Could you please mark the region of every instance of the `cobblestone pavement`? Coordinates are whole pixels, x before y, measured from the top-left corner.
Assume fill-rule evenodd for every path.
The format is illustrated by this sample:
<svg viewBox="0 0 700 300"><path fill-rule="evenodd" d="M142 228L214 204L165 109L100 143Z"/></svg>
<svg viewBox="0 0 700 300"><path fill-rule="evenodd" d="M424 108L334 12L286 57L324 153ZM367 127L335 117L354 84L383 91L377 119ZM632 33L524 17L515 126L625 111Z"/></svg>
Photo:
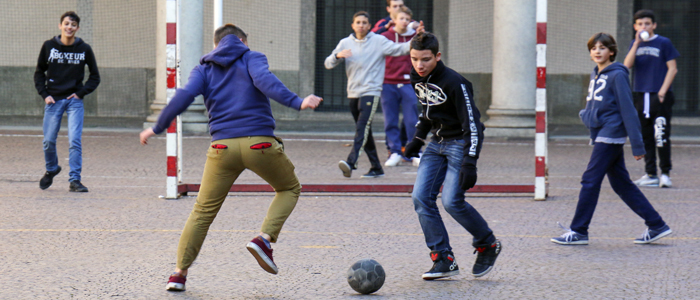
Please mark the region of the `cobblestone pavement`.
<svg viewBox="0 0 700 300"><path fill-rule="evenodd" d="M559 246L548 240L562 233L555 223L568 224L575 210L580 178L592 149L582 140L551 140L549 151L550 199L536 202L528 195L468 195L467 201L481 212L503 244L503 251L492 273L478 280L469 275L474 258L470 235L442 210L462 274L451 279L426 282L419 276L432 265L409 194L303 194L274 248L280 274L275 276L265 273L243 247L258 231L272 194L231 194L212 226L200 256L190 271L186 293L165 292L165 282L174 265L178 237L195 199L191 196L171 201L157 198L165 192L165 138L154 138L148 146L139 146L137 132L85 132L83 140L84 167L83 182L91 191L83 194L68 193L67 137L61 132L57 144L63 171L45 192L37 187L44 170L40 131L0 130L0 299L439 299L697 299L700 291L700 217L699 182L700 142L675 143L672 189L644 188L644 192L675 232L653 245L636 245L631 242L645 230L643 221L622 203L605 181L590 231L590 246ZM348 154L349 137L282 134L288 153L303 183L413 183L416 169L408 164L386 169L387 177L370 181L358 178L370 167L365 156L360 159L360 168L351 179L343 178L336 164ZM484 144L479 163L479 184L518 183L534 183L534 146L531 140L489 140ZM385 285L373 296L360 296L348 286L344 273L354 261L372 257L383 265L387 274ZM207 137L195 136L184 139L184 182L199 183L208 145ZM626 147L627 164L633 178L643 175L643 163L634 161ZM263 183L255 175L245 171L238 183Z"/></svg>

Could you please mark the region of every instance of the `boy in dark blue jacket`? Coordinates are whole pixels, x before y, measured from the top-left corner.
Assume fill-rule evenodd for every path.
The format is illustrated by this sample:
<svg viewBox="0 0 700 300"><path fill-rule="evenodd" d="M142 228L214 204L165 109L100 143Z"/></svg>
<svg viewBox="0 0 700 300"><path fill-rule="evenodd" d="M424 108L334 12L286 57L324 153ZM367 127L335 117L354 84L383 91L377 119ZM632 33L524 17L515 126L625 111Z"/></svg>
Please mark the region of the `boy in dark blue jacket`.
<svg viewBox="0 0 700 300"><path fill-rule="evenodd" d="M629 71L622 63L613 63L617 52L617 46L613 36L603 33L598 33L589 39L588 46L591 58L597 65L591 75L586 108L580 112L580 117L590 132L591 141L594 146L588 166L582 177L582 185L575 214L569 230L561 236L550 239L555 243L567 245L588 245L588 230L599 196L602 181L606 173L613 189L632 210L645 220L648 227L641 238L635 239L634 243L641 244L651 243L672 233L668 226L635 184L631 180L624 164L623 146L628 136L630 141L635 160L644 159L645 152L641 132L641 126L633 103L629 80Z"/></svg>
<svg viewBox="0 0 700 300"><path fill-rule="evenodd" d="M286 88L279 79L268 70L268 63L264 54L250 50L247 45L247 35L240 28L228 23L215 31L215 49L201 58L200 65L194 68L185 87L178 90L170 102L163 110L155 126L145 130L140 135L141 144L146 144L148 138L164 131L177 115L185 111L197 95L202 95L209 114L209 122L212 142L207 153L207 160L198 197L181 236L178 248L176 270L167 283L167 290L184 291L186 273L200 251L210 225L217 214L235 180L245 169L249 169L260 176L274 188L276 194L270 206L259 235L247 244L247 248L265 271L275 274L279 271L273 260L270 242L276 242L282 226L294 208L300 193L301 186L294 172L294 166L285 154L281 140L274 136L275 122L271 112L269 97L284 105L298 110L317 107L322 99L312 94L303 100Z"/></svg>

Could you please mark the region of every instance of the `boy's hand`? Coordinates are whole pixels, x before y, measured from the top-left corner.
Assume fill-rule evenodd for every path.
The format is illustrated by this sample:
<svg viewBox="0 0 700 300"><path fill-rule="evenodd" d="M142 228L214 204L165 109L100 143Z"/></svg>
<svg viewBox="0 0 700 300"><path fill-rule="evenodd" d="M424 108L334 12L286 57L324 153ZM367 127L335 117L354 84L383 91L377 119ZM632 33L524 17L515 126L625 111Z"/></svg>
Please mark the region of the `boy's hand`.
<svg viewBox="0 0 700 300"><path fill-rule="evenodd" d="M640 155L638 156L634 156L635 160L639 161L640 160L644 158L646 156L644 155Z"/></svg>
<svg viewBox="0 0 700 300"><path fill-rule="evenodd" d="M337 59L338 58L347 58L352 56L352 53L350 49L345 49L336 54Z"/></svg>
<svg viewBox="0 0 700 300"><path fill-rule="evenodd" d="M640 36L640 33L645 30L640 30L636 32L635 37L633 44L637 44L638 45L642 40Z"/></svg>
<svg viewBox="0 0 700 300"><path fill-rule="evenodd" d="M46 104L48 105L49 104L54 104L55 102L54 98L51 96L49 96L44 99Z"/></svg>
<svg viewBox="0 0 700 300"><path fill-rule="evenodd" d="M419 153L421 148L425 143L421 140L415 137L405 146L404 151L404 156L408 158L415 157L419 157Z"/></svg>
<svg viewBox="0 0 700 300"><path fill-rule="evenodd" d="M74 93L72 94L65 99L75 99L73 98L77 99L81 99Z"/></svg>
<svg viewBox="0 0 700 300"><path fill-rule="evenodd" d="M395 23L393 19L390 19L386 24L384 27L388 30L390 27L395 25Z"/></svg>
<svg viewBox="0 0 700 300"><path fill-rule="evenodd" d="M418 28L416 29L416 33L418 34L426 32L425 31L425 27L423 21L420 21Z"/></svg>
<svg viewBox="0 0 700 300"><path fill-rule="evenodd" d="M475 186L477 179L477 170L476 166L472 164L466 163L467 164L462 164L459 176L460 187L464 190L467 190Z"/></svg>
<svg viewBox="0 0 700 300"><path fill-rule="evenodd" d="M143 130L140 134L140 142L142 145L146 145L147 143L148 138L149 138L156 135L153 131L152 128L150 128Z"/></svg>
<svg viewBox="0 0 700 300"><path fill-rule="evenodd" d="M304 98L300 109L303 110L307 108L311 108L313 109L319 106L320 102L324 100L322 98L312 94Z"/></svg>

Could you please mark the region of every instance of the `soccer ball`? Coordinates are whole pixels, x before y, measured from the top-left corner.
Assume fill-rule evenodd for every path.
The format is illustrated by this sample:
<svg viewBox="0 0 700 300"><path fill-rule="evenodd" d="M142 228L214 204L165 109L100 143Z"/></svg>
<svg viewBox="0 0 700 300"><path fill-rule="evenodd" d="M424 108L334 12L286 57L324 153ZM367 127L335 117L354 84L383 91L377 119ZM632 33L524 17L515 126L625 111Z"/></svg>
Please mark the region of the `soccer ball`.
<svg viewBox="0 0 700 300"><path fill-rule="evenodd" d="M385 280L385 272L382 266L376 261L372 259L363 259L354 263L347 271L348 282L352 289L362 294L369 294L375 292L381 288Z"/></svg>

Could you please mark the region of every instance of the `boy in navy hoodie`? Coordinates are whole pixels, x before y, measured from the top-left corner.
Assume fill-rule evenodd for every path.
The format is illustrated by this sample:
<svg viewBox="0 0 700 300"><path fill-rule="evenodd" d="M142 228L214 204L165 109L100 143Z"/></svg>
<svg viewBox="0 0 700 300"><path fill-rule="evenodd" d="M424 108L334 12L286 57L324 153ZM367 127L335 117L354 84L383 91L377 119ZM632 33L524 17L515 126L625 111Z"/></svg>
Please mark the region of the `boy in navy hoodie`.
<svg viewBox="0 0 700 300"><path fill-rule="evenodd" d="M42 47L34 76L35 87L46 103L43 124L43 147L45 158L46 172L40 181L40 189L46 189L52 185L54 177L61 171L56 150L56 141L63 114L67 113L68 121L69 155L69 192L88 192L87 188L81 182L82 158L82 145L81 140L83 125L84 107L83 98L96 89L100 82L100 77L94 54L90 46L75 35L79 29L80 18L75 12L70 11L63 14L60 19L59 28L62 34L44 42ZM87 64L90 74L87 82L83 85L84 69Z"/></svg>
<svg viewBox="0 0 700 300"><path fill-rule="evenodd" d="M614 191L634 212L644 219L647 228L641 238L635 239L635 244L649 244L672 233L672 231L635 184L631 180L625 166L623 146L628 136L630 141L634 158L639 161L644 158L645 152L641 132L641 126L633 104L629 80L629 71L623 64L614 62L618 50L614 37L605 33L597 33L588 40L588 47L591 58L597 65L591 75L586 108L579 113L581 119L590 132L590 137L594 147L588 166L582 177L582 185L575 214L568 231L559 237L551 238L552 242L565 245L588 245L588 230L599 196L602 181L606 174Z"/></svg>
<svg viewBox="0 0 700 300"><path fill-rule="evenodd" d="M277 275L278 269L273 260L270 242L276 242L282 226L294 208L300 193L301 186L294 172L294 166L284 152L282 141L274 136L275 122L271 112L269 97L284 105L298 110L317 107L322 99L312 94L303 100L287 89L281 81L268 70L268 63L264 54L250 50L247 45L247 35L239 28L230 23L216 29L214 41L216 48L201 58L200 65L194 68L185 87L178 90L168 105L163 109L155 126L145 130L140 135L141 143L146 145L148 138L164 131L177 115L185 111L197 95L202 95L209 114L209 123L212 142L208 150L201 186L193 209L184 227L178 247L176 268L166 285L167 290L184 291L187 272L200 250L210 226L222 205L233 183L245 169L249 169L261 177L273 187L276 194L269 208L260 233L246 247L265 271Z"/></svg>

